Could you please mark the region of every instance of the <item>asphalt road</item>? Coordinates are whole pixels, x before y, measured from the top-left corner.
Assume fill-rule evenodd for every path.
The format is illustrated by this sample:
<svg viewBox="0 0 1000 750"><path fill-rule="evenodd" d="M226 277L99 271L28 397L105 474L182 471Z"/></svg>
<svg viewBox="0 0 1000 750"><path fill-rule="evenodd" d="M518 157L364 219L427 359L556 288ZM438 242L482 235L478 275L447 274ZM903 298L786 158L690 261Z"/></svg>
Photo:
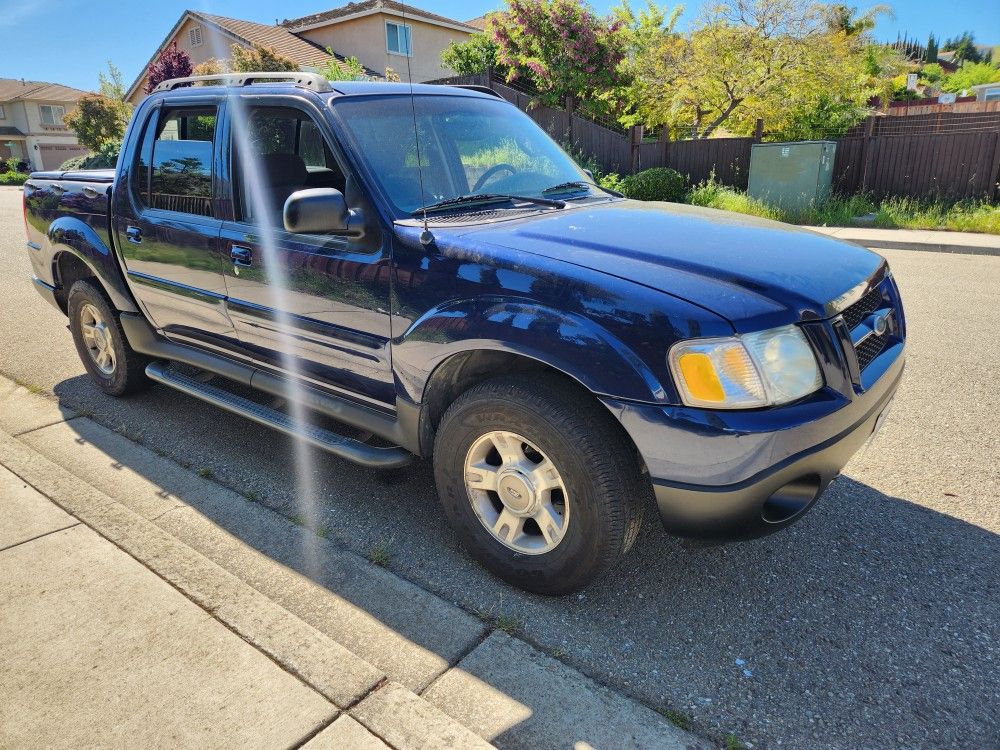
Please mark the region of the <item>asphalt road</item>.
<svg viewBox="0 0 1000 750"><path fill-rule="evenodd" d="M796 525L767 539L721 547L697 547L666 536L650 521L630 556L614 574L580 595L552 600L525 594L494 580L463 553L438 507L429 463L418 463L403 472L380 474L316 453L321 521L332 538L363 554L379 544L390 551L389 569L471 610L515 617L522 636L590 675L658 707L690 714L694 730L721 739L730 733L756 747L877 748L1000 747L1000 336L1000 257L886 250L904 296L910 333L908 371L885 427L865 454L857 456L815 509ZM290 443L277 434L161 387L126 401L105 397L86 379L62 317L39 297L30 284L18 190L0 188L0 372L55 393L61 401L193 468L208 468L221 481L289 515L298 514Z"/></svg>

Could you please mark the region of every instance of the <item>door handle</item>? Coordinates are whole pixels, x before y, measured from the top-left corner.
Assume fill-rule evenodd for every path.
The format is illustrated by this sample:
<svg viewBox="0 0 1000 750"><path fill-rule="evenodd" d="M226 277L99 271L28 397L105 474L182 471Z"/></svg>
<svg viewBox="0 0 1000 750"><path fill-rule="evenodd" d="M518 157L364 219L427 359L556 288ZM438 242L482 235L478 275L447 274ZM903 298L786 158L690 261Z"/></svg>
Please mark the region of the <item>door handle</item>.
<svg viewBox="0 0 1000 750"><path fill-rule="evenodd" d="M231 247L231 259L234 265L239 266L247 267L252 265L252 252L250 248L243 247L235 245Z"/></svg>
<svg viewBox="0 0 1000 750"><path fill-rule="evenodd" d="M127 239L130 243L139 244L142 242L142 231L140 227L132 226L128 226L126 230Z"/></svg>

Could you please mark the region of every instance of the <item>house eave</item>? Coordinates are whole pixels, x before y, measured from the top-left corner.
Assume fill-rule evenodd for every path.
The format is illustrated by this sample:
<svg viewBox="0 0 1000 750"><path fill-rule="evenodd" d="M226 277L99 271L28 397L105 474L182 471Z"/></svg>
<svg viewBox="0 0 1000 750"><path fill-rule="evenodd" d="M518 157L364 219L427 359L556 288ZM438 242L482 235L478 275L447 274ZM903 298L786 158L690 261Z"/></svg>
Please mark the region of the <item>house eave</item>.
<svg viewBox="0 0 1000 750"><path fill-rule="evenodd" d="M344 22L378 14L390 16L409 21L415 21L463 32L469 34L477 33L479 30L472 27L457 23L449 23L417 13L405 14L397 10L383 7L377 7L355 13L301 26L285 26L289 31L295 34L299 34L306 31L337 25Z"/></svg>

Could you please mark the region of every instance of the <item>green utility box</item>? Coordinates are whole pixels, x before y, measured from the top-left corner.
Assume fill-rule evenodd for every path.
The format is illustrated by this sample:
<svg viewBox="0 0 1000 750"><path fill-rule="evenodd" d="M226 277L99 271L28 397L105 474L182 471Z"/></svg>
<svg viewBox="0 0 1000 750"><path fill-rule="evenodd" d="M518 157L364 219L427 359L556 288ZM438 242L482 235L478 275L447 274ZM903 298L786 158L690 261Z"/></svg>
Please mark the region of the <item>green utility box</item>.
<svg viewBox="0 0 1000 750"><path fill-rule="evenodd" d="M749 196L787 210L798 210L824 201L831 193L836 142L830 141L803 141L799 142L754 144L751 149L748 192Z"/></svg>

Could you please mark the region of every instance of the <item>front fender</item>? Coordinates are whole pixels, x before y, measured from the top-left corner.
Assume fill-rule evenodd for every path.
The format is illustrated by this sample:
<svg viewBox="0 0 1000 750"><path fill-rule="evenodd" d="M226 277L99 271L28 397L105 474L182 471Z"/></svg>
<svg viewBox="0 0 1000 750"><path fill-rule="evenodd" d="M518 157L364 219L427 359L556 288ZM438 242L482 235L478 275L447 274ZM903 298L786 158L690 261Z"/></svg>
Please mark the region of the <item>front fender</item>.
<svg viewBox="0 0 1000 750"><path fill-rule="evenodd" d="M62 287L62 282L58 274L59 257L61 253L69 253L84 263L98 279L117 309L126 312L139 312L132 295L126 284L116 257L102 237L88 224L75 216L64 216L55 219L49 226L47 234L52 257L52 277L57 287Z"/></svg>
<svg viewBox="0 0 1000 750"><path fill-rule="evenodd" d="M588 318L517 298L483 296L471 299L453 301L431 310L415 321L393 344L393 364L400 386L411 402L421 404L425 386L438 365L455 354L475 350L503 351L531 358L550 366L575 379L594 393L638 401L664 402L668 397L667 389L654 372L624 343Z"/></svg>

